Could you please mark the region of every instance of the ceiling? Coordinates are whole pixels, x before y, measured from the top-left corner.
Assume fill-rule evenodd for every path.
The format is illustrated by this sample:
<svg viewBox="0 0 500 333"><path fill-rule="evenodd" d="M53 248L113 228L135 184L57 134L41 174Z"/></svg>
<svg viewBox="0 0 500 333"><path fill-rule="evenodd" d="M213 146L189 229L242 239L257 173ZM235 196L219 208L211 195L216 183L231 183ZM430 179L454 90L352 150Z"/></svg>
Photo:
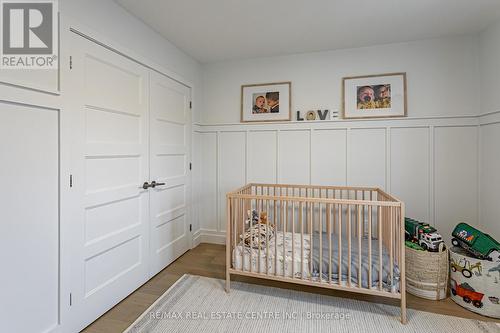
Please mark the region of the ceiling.
<svg viewBox="0 0 500 333"><path fill-rule="evenodd" d="M366 46L480 32L488 24L500 17L500 0L278 0L114 0L128 11L140 19L182 50L202 63L236 59L289 54Z"/></svg>

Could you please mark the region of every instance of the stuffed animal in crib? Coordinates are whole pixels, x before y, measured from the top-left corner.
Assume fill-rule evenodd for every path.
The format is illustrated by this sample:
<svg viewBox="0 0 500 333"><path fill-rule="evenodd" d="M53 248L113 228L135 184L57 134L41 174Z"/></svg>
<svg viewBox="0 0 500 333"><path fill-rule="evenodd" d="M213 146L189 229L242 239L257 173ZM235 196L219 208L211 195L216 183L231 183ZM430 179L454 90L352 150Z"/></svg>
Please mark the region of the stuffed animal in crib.
<svg viewBox="0 0 500 333"><path fill-rule="evenodd" d="M251 210L253 211L248 210L247 213L247 218L246 222L248 225L251 221L251 225L253 225L259 223L259 215L257 211L255 210Z"/></svg>
<svg viewBox="0 0 500 333"><path fill-rule="evenodd" d="M263 211L264 215L261 212L261 217L265 222L265 223L261 221L251 225L245 232L243 235L240 235L240 239L244 242L245 245L256 249L260 248L263 249L274 236L275 233L274 226L267 224L267 213Z"/></svg>
<svg viewBox="0 0 500 333"><path fill-rule="evenodd" d="M266 210L259 213L255 210L248 210L246 224L250 226L243 235L240 235L240 239L244 242L245 245L254 248L264 248L268 242L274 237L274 227L268 223L268 216Z"/></svg>
<svg viewBox="0 0 500 333"><path fill-rule="evenodd" d="M268 219L267 212L264 211L260 213L260 223L262 224L266 224L268 223Z"/></svg>

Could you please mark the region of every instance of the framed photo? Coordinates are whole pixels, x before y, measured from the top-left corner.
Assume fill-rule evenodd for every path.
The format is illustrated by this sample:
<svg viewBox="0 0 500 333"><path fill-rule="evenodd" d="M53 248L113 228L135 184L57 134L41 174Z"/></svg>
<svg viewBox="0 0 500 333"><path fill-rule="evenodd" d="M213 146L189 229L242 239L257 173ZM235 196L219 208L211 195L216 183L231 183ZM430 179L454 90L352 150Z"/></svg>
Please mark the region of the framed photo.
<svg viewBox="0 0 500 333"><path fill-rule="evenodd" d="M371 75L367 76L347 77L343 78L342 86L343 104L343 118L348 119L371 118L396 117L405 117L407 114L406 89L406 73L388 73L390 74Z"/></svg>
<svg viewBox="0 0 500 333"><path fill-rule="evenodd" d="M246 85L242 85L241 90L241 122L258 122L281 121L287 121L291 120L291 82L280 82L278 83L256 84Z"/></svg>

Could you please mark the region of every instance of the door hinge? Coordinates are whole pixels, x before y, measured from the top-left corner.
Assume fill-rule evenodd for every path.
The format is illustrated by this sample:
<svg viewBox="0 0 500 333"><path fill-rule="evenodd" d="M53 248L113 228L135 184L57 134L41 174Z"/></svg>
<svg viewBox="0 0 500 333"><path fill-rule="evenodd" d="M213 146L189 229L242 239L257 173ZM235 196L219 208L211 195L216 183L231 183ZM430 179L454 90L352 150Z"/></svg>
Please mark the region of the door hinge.
<svg viewBox="0 0 500 333"><path fill-rule="evenodd" d="M192 163L189 163L189 170L192 170Z"/></svg>
<svg viewBox="0 0 500 333"><path fill-rule="evenodd" d="M69 305L72 306L72 293L70 293L69 296Z"/></svg>
<svg viewBox="0 0 500 333"><path fill-rule="evenodd" d="M69 185L71 189L73 185L73 177L70 173L69 181Z"/></svg>
<svg viewBox="0 0 500 333"><path fill-rule="evenodd" d="M70 56L70 59L69 64L71 70L73 67L72 56Z"/></svg>
<svg viewBox="0 0 500 333"><path fill-rule="evenodd" d="M190 224L189 226L189 230L191 233L192 229L192 224Z"/></svg>
<svg viewBox="0 0 500 333"><path fill-rule="evenodd" d="M190 101L189 104L189 108L192 109L192 101Z"/></svg>

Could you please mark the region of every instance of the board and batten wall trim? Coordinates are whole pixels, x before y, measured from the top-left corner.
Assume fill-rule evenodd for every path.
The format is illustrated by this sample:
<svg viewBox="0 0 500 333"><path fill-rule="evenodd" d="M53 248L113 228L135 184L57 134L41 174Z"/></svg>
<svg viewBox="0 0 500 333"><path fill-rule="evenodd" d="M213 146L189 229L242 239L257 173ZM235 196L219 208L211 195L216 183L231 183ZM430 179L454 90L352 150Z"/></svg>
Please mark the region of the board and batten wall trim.
<svg viewBox="0 0 500 333"><path fill-rule="evenodd" d="M498 142L500 142L500 110L484 113L479 118L479 126L480 128L478 148L478 161L479 167L478 180L479 193L478 197L479 213L481 224L485 231L495 237L500 237L500 225L498 222L498 217L500 213L500 208L498 205L498 186L500 183L500 175L498 170L500 169L500 153L498 147Z"/></svg>
<svg viewBox="0 0 500 333"><path fill-rule="evenodd" d="M446 117L387 119L382 122L375 120L351 121L296 122L265 124L242 124L194 125L193 133L200 152L204 152L198 162L202 173L197 173L197 177L214 178L214 182L207 180L198 188L200 201L196 215L200 227L196 235L196 242L225 243L225 193L248 182L275 182L340 185L356 185L379 186L407 201L409 215L437 226L446 238L455 224L460 220L465 220L473 224L479 225L478 179L479 173L476 158L480 124L478 116ZM456 191L453 184L459 184L466 183L463 191ZM211 155L207 152L216 152L216 156Z"/></svg>

